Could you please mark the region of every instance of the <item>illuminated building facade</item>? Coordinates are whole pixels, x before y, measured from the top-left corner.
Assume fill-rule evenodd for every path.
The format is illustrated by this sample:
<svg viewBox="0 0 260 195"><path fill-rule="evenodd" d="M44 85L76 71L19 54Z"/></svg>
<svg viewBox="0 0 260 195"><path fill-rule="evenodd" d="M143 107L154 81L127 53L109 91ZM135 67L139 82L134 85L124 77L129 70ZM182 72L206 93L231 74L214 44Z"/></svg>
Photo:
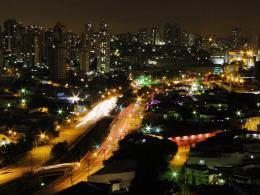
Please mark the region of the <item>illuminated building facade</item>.
<svg viewBox="0 0 260 195"><path fill-rule="evenodd" d="M85 25L85 31L84 33L85 37L84 37L86 41L90 43L92 47L94 43L94 28L93 24L89 23Z"/></svg>
<svg viewBox="0 0 260 195"><path fill-rule="evenodd" d="M89 71L90 65L90 51L91 47L90 43L85 41L84 43L83 41L81 48L79 50L79 54L80 68L80 72L84 74L85 73L88 71Z"/></svg>
<svg viewBox="0 0 260 195"><path fill-rule="evenodd" d="M28 26L30 27L26 27L26 32L23 37L24 43L24 48L21 54L24 54L21 56L23 59L24 63L30 66L37 65L41 63L42 41L43 34L43 30L42 27L34 26Z"/></svg>
<svg viewBox="0 0 260 195"><path fill-rule="evenodd" d="M97 48L97 72L100 73L108 73L110 70L110 38L108 25L105 23L103 21L100 27L100 31L98 35Z"/></svg>
<svg viewBox="0 0 260 195"><path fill-rule="evenodd" d="M151 29L151 44L154 45L158 45L160 42L160 36L158 28L154 27Z"/></svg>
<svg viewBox="0 0 260 195"><path fill-rule="evenodd" d="M227 61L229 64L232 63L242 63L242 66L245 68L249 68L254 66L254 52L250 50L246 51L232 51L228 52Z"/></svg>
<svg viewBox="0 0 260 195"><path fill-rule="evenodd" d="M5 45L4 43L5 50L11 52L11 51L15 51L16 37L16 32L17 24L18 24L16 20L12 19L9 19L4 22L4 29Z"/></svg>
<svg viewBox="0 0 260 195"><path fill-rule="evenodd" d="M4 64L4 38L1 26L0 29L0 72L1 74Z"/></svg>
<svg viewBox="0 0 260 195"><path fill-rule="evenodd" d="M240 37L241 33L241 28L237 27L232 30L232 35L233 49L240 49L241 47L241 35Z"/></svg>

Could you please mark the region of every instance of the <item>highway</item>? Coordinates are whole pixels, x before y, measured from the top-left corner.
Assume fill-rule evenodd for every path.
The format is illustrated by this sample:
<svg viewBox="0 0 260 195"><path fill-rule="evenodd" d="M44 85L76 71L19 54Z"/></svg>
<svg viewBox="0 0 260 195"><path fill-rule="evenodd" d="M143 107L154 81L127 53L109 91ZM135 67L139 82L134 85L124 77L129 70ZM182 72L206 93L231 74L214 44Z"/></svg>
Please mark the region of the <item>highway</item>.
<svg viewBox="0 0 260 195"><path fill-rule="evenodd" d="M86 181L88 176L92 174L103 167L103 160L109 158L113 155L113 151L118 150L118 142L122 139L129 133L141 127L142 121L142 115L144 110L144 106L138 103L130 105L122 111L119 114L110 125L110 131L108 136L100 146L92 151L89 152L81 159L79 168L75 169L63 176L58 179L35 194L47 195L56 193L65 189L82 181Z"/></svg>
<svg viewBox="0 0 260 195"><path fill-rule="evenodd" d="M50 155L51 149L53 145L59 142L67 141L69 145L74 144L81 135L86 133L90 128L94 124L99 120L109 114L116 106L117 99L116 97L112 97L102 101L94 106L94 108L89 111L84 113L80 116L78 118L77 122L71 124L66 128L61 130L59 136L53 139L46 145L34 148L20 160L15 164L5 167L0 170L0 184L3 184L18 178L22 176L22 174L37 169L42 166L50 159Z"/></svg>

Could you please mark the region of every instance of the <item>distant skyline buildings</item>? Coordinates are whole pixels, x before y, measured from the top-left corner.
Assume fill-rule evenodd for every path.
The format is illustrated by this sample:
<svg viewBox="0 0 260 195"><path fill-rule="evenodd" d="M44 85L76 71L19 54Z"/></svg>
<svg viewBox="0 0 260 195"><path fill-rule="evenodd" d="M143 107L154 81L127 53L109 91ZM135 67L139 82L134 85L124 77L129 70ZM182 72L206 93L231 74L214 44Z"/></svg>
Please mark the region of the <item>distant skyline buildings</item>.
<svg viewBox="0 0 260 195"><path fill-rule="evenodd" d="M2 0L0 9L1 13L0 20L2 22L7 18L17 18L18 21L24 21L25 24L40 24L50 28L53 24L53 21L61 21L69 26L73 32L81 33L82 27L88 20L96 26L97 26L101 20L105 20L111 27L111 33L128 32L132 32L136 33L142 26L158 26L163 23L169 22L170 23L176 22L183 25L187 31L204 35L211 34L215 34L218 36L227 36L231 31L227 30L239 25L243 29L246 36L250 35L255 36L260 35L260 27L257 25L260 14L258 10L260 3L258 0L252 0L248 2L237 0L236 2L223 0L213 1L202 0L198 1L192 1L188 0L180 1L165 0L161 2L157 1L144 0L140 1L134 0L118 1L120 0L108 1L99 0L93 1L71 0L58 1L52 0L39 1L31 0Z"/></svg>
<svg viewBox="0 0 260 195"><path fill-rule="evenodd" d="M191 55L192 60L199 63L204 59L206 64L209 58L208 54L219 52L247 50L252 49L256 51L259 47L259 39L251 39L244 36L243 31L240 27L236 27L229 29L229 35L225 37L218 37L214 35L203 36L197 33L186 31L184 26L175 22L171 23L163 23L157 26L145 26L141 28L138 33L125 33L113 34L109 23L103 21L97 26L89 22L82 26L82 32L78 33L71 31L67 24L58 21L52 28L36 25L31 25L27 26L22 23L14 19L7 19L3 26L4 66L13 65L28 67L45 68L47 73L52 80L59 81L65 80L73 74L87 75L90 70L100 74L109 73L115 70L126 69L134 67L142 67L146 65L158 65L160 60L164 63L174 63L180 60L184 60L185 56ZM193 47L203 55L195 58L196 54L192 54ZM204 50L205 54L199 50Z"/></svg>
<svg viewBox="0 0 260 195"><path fill-rule="evenodd" d="M107 23L103 22L102 22L100 26L100 28L97 40L97 62L97 72L102 73L108 73L110 69L110 33L109 28Z"/></svg>

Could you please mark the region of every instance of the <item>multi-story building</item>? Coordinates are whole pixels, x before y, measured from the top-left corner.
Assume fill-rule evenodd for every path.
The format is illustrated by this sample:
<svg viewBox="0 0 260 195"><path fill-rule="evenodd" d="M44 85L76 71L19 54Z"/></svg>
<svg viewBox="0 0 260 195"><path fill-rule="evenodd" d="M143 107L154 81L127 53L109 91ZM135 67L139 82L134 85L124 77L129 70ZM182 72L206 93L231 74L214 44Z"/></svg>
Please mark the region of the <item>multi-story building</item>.
<svg viewBox="0 0 260 195"><path fill-rule="evenodd" d="M51 45L48 51L48 63L50 67L51 71L51 79L55 81L62 81L66 79L66 68L67 70L66 61L66 47L64 43L60 41L55 41L52 46Z"/></svg>
<svg viewBox="0 0 260 195"><path fill-rule="evenodd" d="M6 51L12 52L16 50L15 49L16 45L15 46L16 40L16 32L17 24L18 24L16 20L12 19L9 19L4 22L4 35L5 41L4 46Z"/></svg>
<svg viewBox="0 0 260 195"><path fill-rule="evenodd" d="M62 81L66 79L67 64L66 63L66 46L64 38L65 27L59 23L57 23L54 28L53 31L53 38L50 37L49 41L48 42L47 59L48 65L51 71L50 70L51 75L51 79L55 81Z"/></svg>
<svg viewBox="0 0 260 195"><path fill-rule="evenodd" d="M86 37L84 33L83 34L81 40L81 45L79 49L79 56L80 68L80 72L84 74L85 73L88 71L89 71L90 65L90 59L91 61L90 56L91 46L91 42L90 40L86 40Z"/></svg>
<svg viewBox="0 0 260 195"><path fill-rule="evenodd" d="M85 36L85 40L91 43L91 46L93 44L94 34L94 28L93 24L89 23L88 22L85 26L85 33L84 31Z"/></svg>
<svg viewBox="0 0 260 195"><path fill-rule="evenodd" d="M141 28L139 31L139 42L143 44L148 44L149 41L148 30L147 28Z"/></svg>
<svg viewBox="0 0 260 195"><path fill-rule="evenodd" d="M151 29L151 44L154 45L158 45L160 41L160 36L158 28L154 27Z"/></svg>
<svg viewBox="0 0 260 195"><path fill-rule="evenodd" d="M30 66L36 65L40 64L42 60L42 56L41 53L43 49L42 50L43 32L43 28L38 26L37 26L33 25L35 26L30 26L26 27L26 32L23 37L23 53L20 54L23 54L24 63L25 63Z"/></svg>
<svg viewBox="0 0 260 195"><path fill-rule="evenodd" d="M0 29L0 72L1 74L4 64L4 38L1 26Z"/></svg>
<svg viewBox="0 0 260 195"><path fill-rule="evenodd" d="M232 45L233 43L232 48L235 49L240 49L241 47L241 28L237 27L235 27L232 31Z"/></svg>
<svg viewBox="0 0 260 195"><path fill-rule="evenodd" d="M110 38L108 25L106 23L102 22L100 28L97 41L97 72L102 73L108 73L110 70Z"/></svg>
<svg viewBox="0 0 260 195"><path fill-rule="evenodd" d="M164 40L166 44L180 44L181 38L181 30L179 25L177 24L166 24L164 27Z"/></svg>

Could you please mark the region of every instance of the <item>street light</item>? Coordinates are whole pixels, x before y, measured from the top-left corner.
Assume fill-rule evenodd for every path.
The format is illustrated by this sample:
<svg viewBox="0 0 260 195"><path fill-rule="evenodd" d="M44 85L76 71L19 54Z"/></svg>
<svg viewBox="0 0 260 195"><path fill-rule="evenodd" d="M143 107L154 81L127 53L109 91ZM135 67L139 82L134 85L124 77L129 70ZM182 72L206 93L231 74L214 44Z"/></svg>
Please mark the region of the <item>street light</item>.
<svg viewBox="0 0 260 195"><path fill-rule="evenodd" d="M25 98L24 100L23 98L21 101L22 104L25 104L26 102Z"/></svg>
<svg viewBox="0 0 260 195"><path fill-rule="evenodd" d="M176 178L178 174L177 173L176 171L173 171L172 174L173 177Z"/></svg>
<svg viewBox="0 0 260 195"><path fill-rule="evenodd" d="M241 111L237 111L236 114L239 118L242 114Z"/></svg>
<svg viewBox="0 0 260 195"><path fill-rule="evenodd" d="M74 95L73 93L73 96L69 98L69 101L70 99L73 104L76 102L77 103L78 102L80 98L79 99L78 95Z"/></svg>
<svg viewBox="0 0 260 195"><path fill-rule="evenodd" d="M46 138L46 137L45 133L40 133L40 139L43 140Z"/></svg>
<svg viewBox="0 0 260 195"><path fill-rule="evenodd" d="M62 109L58 109L58 111L57 111L59 115L62 115L63 111Z"/></svg>
<svg viewBox="0 0 260 195"><path fill-rule="evenodd" d="M151 128L148 124L146 127L147 132L150 132Z"/></svg>
<svg viewBox="0 0 260 195"><path fill-rule="evenodd" d="M22 88L21 91L22 95L23 94L26 92L25 88Z"/></svg>

